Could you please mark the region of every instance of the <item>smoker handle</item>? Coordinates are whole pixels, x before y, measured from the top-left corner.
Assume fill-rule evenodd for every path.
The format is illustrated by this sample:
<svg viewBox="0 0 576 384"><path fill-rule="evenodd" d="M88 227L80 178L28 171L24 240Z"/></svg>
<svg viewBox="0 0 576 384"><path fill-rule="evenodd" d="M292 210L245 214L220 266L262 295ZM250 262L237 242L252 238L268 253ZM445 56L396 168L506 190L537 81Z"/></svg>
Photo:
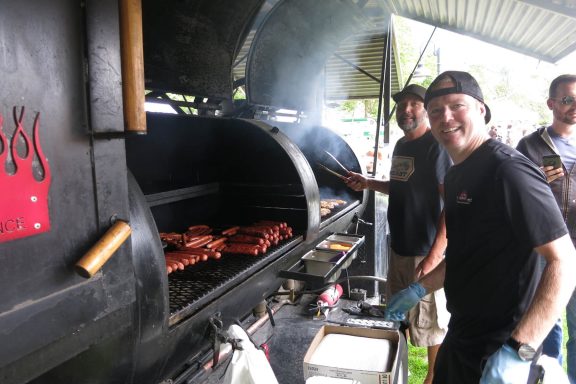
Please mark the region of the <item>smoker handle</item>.
<svg viewBox="0 0 576 384"><path fill-rule="evenodd" d="M145 100L143 38L142 13L142 4L141 0L120 0L121 53L122 86L125 127L126 132L145 134L147 131L146 125Z"/></svg>
<svg viewBox="0 0 576 384"><path fill-rule="evenodd" d="M119 220L114 223L98 241L75 265L75 270L81 277L89 278L93 276L108 260L130 235L132 230L130 226L126 221Z"/></svg>

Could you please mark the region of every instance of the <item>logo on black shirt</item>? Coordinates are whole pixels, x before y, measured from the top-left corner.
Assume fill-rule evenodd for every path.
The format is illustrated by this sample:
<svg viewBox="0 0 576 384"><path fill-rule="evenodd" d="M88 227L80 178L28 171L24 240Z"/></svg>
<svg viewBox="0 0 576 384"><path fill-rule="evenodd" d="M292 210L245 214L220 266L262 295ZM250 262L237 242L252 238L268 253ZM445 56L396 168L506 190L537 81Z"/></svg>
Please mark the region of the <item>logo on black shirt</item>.
<svg viewBox="0 0 576 384"><path fill-rule="evenodd" d="M414 172L415 169L414 164L414 157L394 156L392 159L390 174L390 178L394 180L403 181L407 181Z"/></svg>
<svg viewBox="0 0 576 384"><path fill-rule="evenodd" d="M470 197L468 197L467 191L464 190L457 195L457 203L460 204L471 204L472 202L472 198Z"/></svg>

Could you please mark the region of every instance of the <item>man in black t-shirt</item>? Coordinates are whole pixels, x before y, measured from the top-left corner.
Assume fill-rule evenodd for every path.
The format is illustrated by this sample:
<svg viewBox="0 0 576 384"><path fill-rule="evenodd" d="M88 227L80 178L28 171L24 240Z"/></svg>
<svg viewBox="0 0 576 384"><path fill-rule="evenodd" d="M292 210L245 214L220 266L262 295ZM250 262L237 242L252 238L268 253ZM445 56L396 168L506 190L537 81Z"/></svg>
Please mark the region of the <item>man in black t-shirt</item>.
<svg viewBox="0 0 576 384"><path fill-rule="evenodd" d="M352 189L359 190L367 188L389 194L388 222L390 230L391 244L386 288L388 297L405 288L422 275L430 271L443 260L446 243L442 198L444 177L451 164L451 160L446 152L433 137L429 128L424 103L425 88L412 84L392 96L397 103L396 116L399 127L404 131L404 137L399 140L394 148L390 173L390 181L369 179L359 174L351 173L347 182ZM447 329L449 315L446 309L444 291L440 290L427 296L409 312L409 334L413 345L428 347L428 373L423 384L431 384L436 355Z"/></svg>
<svg viewBox="0 0 576 384"><path fill-rule="evenodd" d="M570 297L575 284L569 276L575 267L576 253L561 214L543 174L533 163L512 148L488 137L484 126L490 119L490 111L474 78L466 72L448 71L438 76L429 87L424 99L433 135L446 149L454 162L445 179L445 206L448 243L445 260L434 270L393 297L387 308L388 318L397 320L423 296L443 286L451 315L448 332L438 354L434 375L434 383L451 384L482 383L527 383L531 360ZM537 273L537 252L546 259L547 265L540 280Z"/></svg>

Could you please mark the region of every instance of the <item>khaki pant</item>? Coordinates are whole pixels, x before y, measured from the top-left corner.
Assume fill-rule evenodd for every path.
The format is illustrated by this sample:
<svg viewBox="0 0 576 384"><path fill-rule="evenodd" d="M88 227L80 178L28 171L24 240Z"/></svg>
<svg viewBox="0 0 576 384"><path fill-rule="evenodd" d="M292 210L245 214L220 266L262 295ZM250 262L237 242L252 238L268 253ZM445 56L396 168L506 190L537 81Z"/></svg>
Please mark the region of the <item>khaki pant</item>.
<svg viewBox="0 0 576 384"><path fill-rule="evenodd" d="M446 333L450 315L446 308L446 300L443 288L425 296L416 306L409 311L408 315L410 339L412 344L421 347L427 347L441 344ZM389 301L392 295L405 288L410 284L415 281L415 270L418 265L424 258L424 256L399 256L392 249L390 254L388 274L386 288L387 301Z"/></svg>

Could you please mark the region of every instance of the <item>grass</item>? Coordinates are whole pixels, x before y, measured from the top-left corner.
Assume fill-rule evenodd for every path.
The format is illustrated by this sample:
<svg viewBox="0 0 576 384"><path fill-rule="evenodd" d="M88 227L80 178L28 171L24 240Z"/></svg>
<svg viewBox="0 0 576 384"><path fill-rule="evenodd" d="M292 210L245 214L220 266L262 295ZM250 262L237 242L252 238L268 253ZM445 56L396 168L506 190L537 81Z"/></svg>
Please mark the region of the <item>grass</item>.
<svg viewBox="0 0 576 384"><path fill-rule="evenodd" d="M408 363L409 371L408 384L422 384L426 376L428 367L427 358L427 347L415 347L408 343Z"/></svg>
<svg viewBox="0 0 576 384"><path fill-rule="evenodd" d="M422 384L426 376L427 370L427 349L424 347L415 347L408 343L408 365L410 374L408 378L408 384ZM563 365L564 370L566 370L566 343L568 334L565 313L563 315L563 341L562 345Z"/></svg>

